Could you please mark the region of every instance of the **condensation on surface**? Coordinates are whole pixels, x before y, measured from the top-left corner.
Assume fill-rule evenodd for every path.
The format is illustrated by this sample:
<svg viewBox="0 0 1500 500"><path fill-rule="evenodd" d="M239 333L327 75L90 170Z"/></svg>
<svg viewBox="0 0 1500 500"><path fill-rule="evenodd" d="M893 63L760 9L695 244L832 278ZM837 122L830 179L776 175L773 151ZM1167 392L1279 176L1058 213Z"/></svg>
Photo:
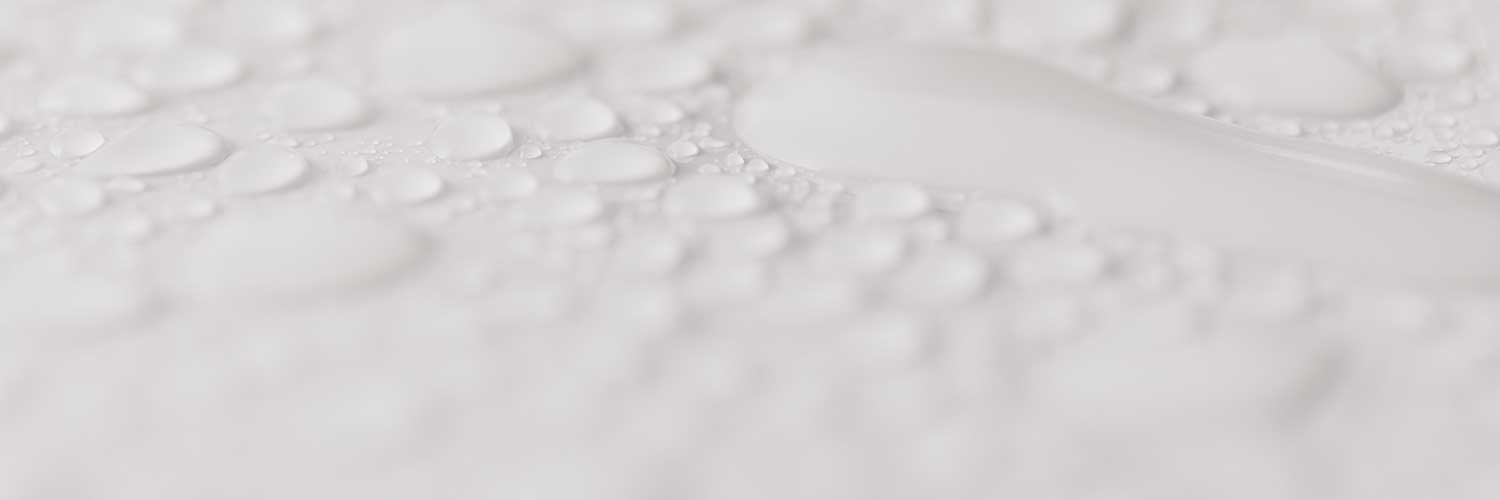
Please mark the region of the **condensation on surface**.
<svg viewBox="0 0 1500 500"><path fill-rule="evenodd" d="M1499 395L1493 363L1500 324L1500 235L1492 160L1500 144L1492 2L1449 0L633 0L503 1L12 0L0 6L0 500L272 498L760 499L1081 498L1354 500L1495 498Z"/></svg>

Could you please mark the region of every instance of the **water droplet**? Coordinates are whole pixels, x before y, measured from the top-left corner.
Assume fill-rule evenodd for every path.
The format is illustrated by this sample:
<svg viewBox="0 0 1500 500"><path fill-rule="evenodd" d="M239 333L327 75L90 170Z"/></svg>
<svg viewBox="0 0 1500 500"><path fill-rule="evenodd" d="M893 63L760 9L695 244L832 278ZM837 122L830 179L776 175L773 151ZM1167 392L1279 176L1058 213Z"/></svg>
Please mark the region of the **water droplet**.
<svg viewBox="0 0 1500 500"><path fill-rule="evenodd" d="M1001 40L1014 45L1029 46L1045 44L1076 45L1101 43L1117 37L1125 30L1131 11L1120 0L1055 0L1047 2L998 2L994 11L995 28Z"/></svg>
<svg viewBox="0 0 1500 500"><path fill-rule="evenodd" d="M607 104L591 98L581 98L553 103L542 110L538 120L541 135L547 139L565 141L589 140L605 137L619 131L620 127L618 116Z"/></svg>
<svg viewBox="0 0 1500 500"><path fill-rule="evenodd" d="M78 166L79 171L102 176L127 175L154 175L175 173L212 166L225 157L226 151L223 143L219 136L204 128L186 124L152 123L130 132L105 146L98 152L83 160Z"/></svg>
<svg viewBox="0 0 1500 500"><path fill-rule="evenodd" d="M307 172L308 166L303 157L292 150L273 146L260 146L233 154L217 169L219 188L226 193L234 195L258 195L283 190L291 187L303 179Z"/></svg>
<svg viewBox="0 0 1500 500"><path fill-rule="evenodd" d="M957 247L936 247L921 251L895 270L887 287L887 296L896 303L917 306L940 306L956 304L974 297L985 287L989 273L988 265L985 260L971 252Z"/></svg>
<svg viewBox="0 0 1500 500"><path fill-rule="evenodd" d="M64 160L69 160L84 157L99 149L106 142L102 134L92 130L65 130L55 135L49 144L49 150L54 157Z"/></svg>
<svg viewBox="0 0 1500 500"><path fill-rule="evenodd" d="M1039 287L1084 285L1095 281L1107 271L1111 262L1108 255L1099 249L1085 244L1071 242L1050 241L1025 243L1012 250L1006 265L1007 276L1017 283Z"/></svg>
<svg viewBox="0 0 1500 500"><path fill-rule="evenodd" d="M699 147L693 142L686 140L679 140L669 145L666 152L672 159L680 161L689 159L697 155L700 151Z"/></svg>
<svg viewBox="0 0 1500 500"><path fill-rule="evenodd" d="M118 177L107 180L104 185L106 190L125 193L137 193L144 192L148 187L146 183L136 178L122 177Z"/></svg>
<svg viewBox="0 0 1500 500"><path fill-rule="evenodd" d="M1377 73L1314 37L1289 35L1280 37L1223 39L1197 54L1188 68L1188 81L1204 90L1216 103L1230 108L1316 118L1348 118L1372 116L1390 109L1400 102L1402 95L1400 89Z"/></svg>
<svg viewBox="0 0 1500 500"><path fill-rule="evenodd" d="M46 334L51 338L64 333L121 332L145 319L155 303L155 294L136 283L108 276L43 268L48 266L23 266L12 266L9 272L0 277L0 330L8 334L32 333Z"/></svg>
<svg viewBox="0 0 1500 500"><path fill-rule="evenodd" d="M851 208L854 216L861 219L884 220L909 219L927 212L932 207L932 199L925 189L913 184L901 182L878 182L863 187L857 191Z"/></svg>
<svg viewBox="0 0 1500 500"><path fill-rule="evenodd" d="M222 30L231 38L243 43L258 45L289 45L303 43L312 37L317 31L318 23L306 6L284 1L250 0L229 2L221 14L223 22L216 27Z"/></svg>
<svg viewBox="0 0 1500 500"><path fill-rule="evenodd" d="M461 161L491 159L499 156L508 151L513 146L513 133L508 123L499 117L484 115L467 115L447 119L434 131L428 142L430 149L441 158Z"/></svg>
<svg viewBox="0 0 1500 500"><path fill-rule="evenodd" d="M83 13L79 22L75 25L79 51L86 53L99 54L139 53L160 50L180 42L183 32L183 24L171 16L163 13L124 4L99 4Z"/></svg>
<svg viewBox="0 0 1500 500"><path fill-rule="evenodd" d="M1500 247L1500 234L1483 229L1500 224L1500 199L1491 189L1388 158L1302 140L1265 135L1201 119L1180 116L1115 96L1054 70L982 50L905 48L853 49L836 50L783 80L760 85L737 105L735 128L749 144L764 153L797 164L851 174L918 179L928 184L1040 196L1054 192L1081 218L1195 238L1247 252L1277 255L1366 277L1466 284L1491 283L1500 278L1494 251ZM996 134L1010 138L996 143Z"/></svg>
<svg viewBox="0 0 1500 500"><path fill-rule="evenodd" d="M533 196L522 201L520 207L523 218L529 222L549 226L582 224L600 217L604 212L604 204L597 194L582 189L572 188L570 189L554 189L542 191Z"/></svg>
<svg viewBox="0 0 1500 500"><path fill-rule="evenodd" d="M493 173L490 177L490 182L494 187L495 192L499 197L509 199L527 197L536 191L540 184L539 180L529 172L518 170L500 170Z"/></svg>
<svg viewBox="0 0 1500 500"><path fill-rule="evenodd" d="M46 89L38 98L39 106L47 110L74 116L113 116L124 115L142 111L151 104L147 95L124 81L98 76L75 76L62 79Z"/></svg>
<svg viewBox="0 0 1500 500"><path fill-rule="evenodd" d="M645 231L630 234L612 246L612 267L613 271L634 275L664 275L673 270L682 262L686 254L686 249L680 240L664 231Z"/></svg>
<svg viewBox="0 0 1500 500"><path fill-rule="evenodd" d="M965 206L958 216L957 227L959 237L967 242L984 247L997 247L1038 233L1043 226L1042 216L1037 210L1025 204L1013 201L984 199L971 202Z"/></svg>
<svg viewBox="0 0 1500 500"><path fill-rule="evenodd" d="M1387 48L1382 58L1382 68L1393 77L1407 81L1428 81L1454 78L1465 72L1472 66L1474 58L1472 51L1467 47L1455 41L1435 39L1409 39L1399 41Z"/></svg>
<svg viewBox="0 0 1500 500"><path fill-rule="evenodd" d="M244 66L237 57L227 52L213 48L197 46L185 46L151 55L138 63L131 73L132 79L144 88L159 92L172 93L187 93L219 88L235 82L243 75Z"/></svg>
<svg viewBox="0 0 1500 500"><path fill-rule="evenodd" d="M866 227L856 228L842 228L822 232L809 250L809 259L814 269L839 275L874 276L891 268L907 253L907 242L900 232L881 227Z"/></svg>
<svg viewBox="0 0 1500 500"><path fill-rule="evenodd" d="M703 228L703 245L708 253L715 257L735 259L758 259L767 258L786 248L793 238L792 230L780 214L766 214L731 220L721 220Z"/></svg>
<svg viewBox="0 0 1500 500"><path fill-rule="evenodd" d="M669 187L663 206L671 212L696 218L722 218L744 215L758 210L764 205L761 196L747 180L736 176L711 175L696 175L680 179Z"/></svg>
<svg viewBox="0 0 1500 500"><path fill-rule="evenodd" d="M442 193L445 187L445 181L430 170L413 167L398 167L396 168L382 168L370 181L368 187L372 198L381 203L416 204L432 200Z"/></svg>
<svg viewBox="0 0 1500 500"><path fill-rule="evenodd" d="M1178 84L1178 75L1173 69L1159 67L1140 67L1124 70L1115 75L1115 82L1128 91L1147 96L1162 96L1173 90Z"/></svg>
<svg viewBox="0 0 1500 500"><path fill-rule="evenodd" d="M800 44L810 38L812 31L811 24L802 11L789 5L776 3L754 3L745 5L738 5L723 17L724 21L716 31L744 46L759 47L786 47Z"/></svg>
<svg viewBox="0 0 1500 500"><path fill-rule="evenodd" d="M1473 148L1482 148L1500 145L1500 133L1490 129L1475 129L1469 131L1463 135L1462 139L1463 145Z"/></svg>
<svg viewBox="0 0 1500 500"><path fill-rule="evenodd" d="M606 85L613 89L626 92L664 92L684 89L701 84L713 76L714 70L712 63L696 53L681 49L654 49L636 51L616 56L604 63L603 78Z"/></svg>
<svg viewBox="0 0 1500 500"><path fill-rule="evenodd" d="M554 177L562 182L585 183L625 183L655 180L671 176L675 169L673 163L660 152L649 146L623 141L599 141L585 144L558 163L553 172Z"/></svg>
<svg viewBox="0 0 1500 500"><path fill-rule="evenodd" d="M105 191L96 183L86 179L74 178L61 178L45 182L37 186L35 190L38 203L46 212L57 215L78 215L94 212L106 203Z"/></svg>
<svg viewBox="0 0 1500 500"><path fill-rule="evenodd" d="M264 109L281 127L291 131L321 131L348 128L363 124L371 117L371 110L365 99L342 85L323 78L313 78L281 84L272 89L264 102Z"/></svg>
<svg viewBox="0 0 1500 500"><path fill-rule="evenodd" d="M514 90L562 76L572 71L579 63L580 57L576 51L526 27L495 22L478 8L449 6L432 15L396 29L379 41L376 49L380 74L384 80L399 89L415 94L435 96L465 96L489 92Z"/></svg>
<svg viewBox="0 0 1500 500"><path fill-rule="evenodd" d="M333 172L338 175L346 177L358 177L364 175L370 171L370 163L364 158L357 156L346 156L331 159L327 161L328 168Z"/></svg>
<svg viewBox="0 0 1500 500"><path fill-rule="evenodd" d="M665 2L636 0L606 2L572 6L561 11L554 20L559 30L569 38L584 43L614 43L658 40L670 35L677 23L676 12L670 4Z"/></svg>
<svg viewBox="0 0 1500 500"><path fill-rule="evenodd" d="M11 163L7 169L9 173L27 173L37 171L46 165L41 161L34 158L20 158Z"/></svg>
<svg viewBox="0 0 1500 500"><path fill-rule="evenodd" d="M197 295L219 299L269 301L291 303L300 299L367 287L387 281L417 263L424 252L424 243L418 235L391 222L323 207L282 207L274 209L236 212L208 227L201 240L190 246L184 258L183 287Z"/></svg>

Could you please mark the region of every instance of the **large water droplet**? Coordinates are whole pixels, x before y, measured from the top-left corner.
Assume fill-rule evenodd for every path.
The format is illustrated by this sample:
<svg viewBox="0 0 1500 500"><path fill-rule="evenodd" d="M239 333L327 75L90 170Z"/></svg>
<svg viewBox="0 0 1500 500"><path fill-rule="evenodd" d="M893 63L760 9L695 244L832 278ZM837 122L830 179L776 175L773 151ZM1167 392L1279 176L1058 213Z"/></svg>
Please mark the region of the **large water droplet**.
<svg viewBox="0 0 1500 500"><path fill-rule="evenodd" d="M83 160L78 166L79 171L95 175L153 175L174 173L211 166L223 158L226 153L222 140L213 132L193 125L181 124L152 123L135 130L107 145L98 152Z"/></svg>
<svg viewBox="0 0 1500 500"><path fill-rule="evenodd" d="M239 79L244 71L244 66L236 56L224 51L207 47L186 46L151 55L138 63L131 73L132 79L141 86L157 92L182 93L213 89L227 85Z"/></svg>
<svg viewBox="0 0 1500 500"><path fill-rule="evenodd" d="M547 139L565 141L587 140L601 138L619 130L620 126L617 114L606 104L590 97L554 103L541 110L538 117L540 132Z"/></svg>
<svg viewBox="0 0 1500 500"><path fill-rule="evenodd" d="M37 202L46 212L59 215L80 215L95 211L104 205L106 201L105 193L101 186L91 180L78 178L61 178L45 182L36 187Z"/></svg>
<svg viewBox="0 0 1500 500"><path fill-rule="evenodd" d="M144 319L151 310L156 296L138 284L116 278L75 271L53 270L51 266L23 265L11 268L0 279L0 335L25 333L48 334L95 332L120 332Z"/></svg>
<svg viewBox="0 0 1500 500"><path fill-rule="evenodd" d="M321 78L314 78L283 84L271 90L264 103L264 109L283 128L293 131L316 131L348 128L361 124L370 118L371 110L365 99L343 85Z"/></svg>
<svg viewBox="0 0 1500 500"><path fill-rule="evenodd" d="M463 161L489 159L496 157L508 151L513 146L513 133L508 123L499 117L483 115L469 115L450 118L444 121L433 133L428 142L429 147L440 158Z"/></svg>
<svg viewBox="0 0 1500 500"><path fill-rule="evenodd" d="M444 179L427 169L412 167L398 167L380 170L369 182L369 191L372 198L381 203L408 204L416 204L432 200L442 193L445 187Z"/></svg>
<svg viewBox="0 0 1500 500"><path fill-rule="evenodd" d="M304 43L316 33L318 26L317 20L305 5L283 1L251 0L228 2L221 15L224 20L220 28L231 38L244 43L259 45L277 45Z"/></svg>
<svg viewBox="0 0 1500 500"><path fill-rule="evenodd" d="M685 89L702 83L712 77L715 68L707 59L689 50L656 48L638 50L616 56L604 63L602 71L604 83L613 89L626 92L664 92Z"/></svg>
<svg viewBox="0 0 1500 500"><path fill-rule="evenodd" d="M1199 86L1221 105L1242 110L1321 118L1348 118L1374 115L1390 109L1401 101L1401 90L1373 69L1364 66L1315 37L1290 35L1270 38L1223 39L1196 55L1187 70L1190 83Z"/></svg>
<svg viewBox="0 0 1500 500"><path fill-rule="evenodd" d="M738 216L753 212L762 207L762 199L747 179L726 175L706 174L684 178L673 184L666 195L665 206L671 212L697 218L718 218Z"/></svg>
<svg viewBox="0 0 1500 500"><path fill-rule="evenodd" d="M1245 251L1288 257L1320 265L1400 279L1458 284L1495 284L1500 278L1500 232L1500 197L1487 188L1385 157L1294 139L1268 136L1194 117L1181 116L1116 96L1054 70L979 49L837 48L791 77L756 88L737 105L735 121L742 138L763 152L789 162L851 174L913 178L953 187L1039 195L1061 193L1081 216L1097 221L1199 238Z"/></svg>
<svg viewBox="0 0 1500 500"><path fill-rule="evenodd" d="M65 130L53 137L48 148L54 157L65 160L70 160L89 155L100 148L105 142L103 135L96 131L90 130Z"/></svg>
<svg viewBox="0 0 1500 500"><path fill-rule="evenodd" d="M674 170L672 162L656 149L644 145L622 141L601 141L584 145L559 163L553 173L557 179L566 182L591 183L615 183L638 182L659 179L670 176Z"/></svg>
<svg viewBox="0 0 1500 500"><path fill-rule="evenodd" d="M1393 77L1408 81L1430 81L1457 77L1470 68L1474 61L1474 55L1470 48L1456 41L1439 39L1405 39L1387 48L1382 55L1382 68Z"/></svg>
<svg viewBox="0 0 1500 500"><path fill-rule="evenodd" d="M554 17L554 23L568 38L585 43L608 43L637 42L661 39L669 35L676 28L677 20L676 12L669 3L656 1L625 0L627 1L598 2L565 8Z"/></svg>
<svg viewBox="0 0 1500 500"><path fill-rule="evenodd" d="M190 247L184 261L183 286L196 295L223 299L285 302L371 286L389 279L418 262L425 246L418 235L394 223L323 207L283 207L269 210L237 212L211 225L200 241Z"/></svg>
<svg viewBox="0 0 1500 500"><path fill-rule="evenodd" d="M522 201L519 206L522 219L528 223L546 226L557 225L572 225L585 223L600 217L605 212L605 205L597 194L583 189L571 188L567 189L555 189L542 191Z"/></svg>
<svg viewBox="0 0 1500 500"><path fill-rule="evenodd" d="M144 93L127 83L116 79L96 76L76 76L63 79L44 90L37 100L43 109L69 115L82 116L113 116L129 114L144 110L151 102Z"/></svg>
<svg viewBox="0 0 1500 500"><path fill-rule="evenodd" d="M302 156L289 149L272 146L263 146L235 153L228 158L218 169L218 180L220 188L228 194L241 195L251 195L268 193L286 189L303 179L307 172L307 163Z"/></svg>

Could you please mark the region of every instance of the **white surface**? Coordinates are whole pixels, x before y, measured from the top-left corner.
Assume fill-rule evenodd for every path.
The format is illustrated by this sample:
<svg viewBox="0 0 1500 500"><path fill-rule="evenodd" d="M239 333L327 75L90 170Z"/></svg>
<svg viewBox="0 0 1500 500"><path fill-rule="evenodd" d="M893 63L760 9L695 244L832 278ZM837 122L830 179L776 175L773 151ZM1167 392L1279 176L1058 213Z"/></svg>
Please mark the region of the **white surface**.
<svg viewBox="0 0 1500 500"><path fill-rule="evenodd" d="M1487 191L1500 125L1490 3L1437 0L762 0L493 1L16 0L0 4L0 499L892 499L927 498L1364 500L1496 498L1500 397L1494 369L1500 320L1494 196Z"/></svg>

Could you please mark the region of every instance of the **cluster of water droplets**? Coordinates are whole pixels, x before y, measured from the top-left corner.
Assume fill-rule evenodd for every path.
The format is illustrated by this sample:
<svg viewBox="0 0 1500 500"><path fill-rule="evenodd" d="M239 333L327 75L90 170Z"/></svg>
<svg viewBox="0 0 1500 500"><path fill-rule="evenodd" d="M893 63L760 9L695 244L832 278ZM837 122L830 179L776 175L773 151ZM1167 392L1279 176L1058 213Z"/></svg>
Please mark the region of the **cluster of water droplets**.
<svg viewBox="0 0 1500 500"><path fill-rule="evenodd" d="M1497 393L1488 367L1500 306L1488 292L1499 272L1485 223L1497 218L1481 187L1430 175L1437 170L1483 178L1500 138L1494 74L1470 10L1446 0L1278 2L1098 0L458 2L178 0L134 3L20 1L1 9L0 121L0 444L0 498L211 498L226 484L256 484L268 496L429 496L438 484L453 498L1039 497L1483 498L1495 488L1465 447L1494 448ZM1357 178L1317 171L1289 180L1260 173L1309 165L1366 166ZM1240 209L1241 196L1289 192L1297 197ZM1001 74L1017 87L984 86ZM1173 198L1186 185L1202 196Z"/></svg>

